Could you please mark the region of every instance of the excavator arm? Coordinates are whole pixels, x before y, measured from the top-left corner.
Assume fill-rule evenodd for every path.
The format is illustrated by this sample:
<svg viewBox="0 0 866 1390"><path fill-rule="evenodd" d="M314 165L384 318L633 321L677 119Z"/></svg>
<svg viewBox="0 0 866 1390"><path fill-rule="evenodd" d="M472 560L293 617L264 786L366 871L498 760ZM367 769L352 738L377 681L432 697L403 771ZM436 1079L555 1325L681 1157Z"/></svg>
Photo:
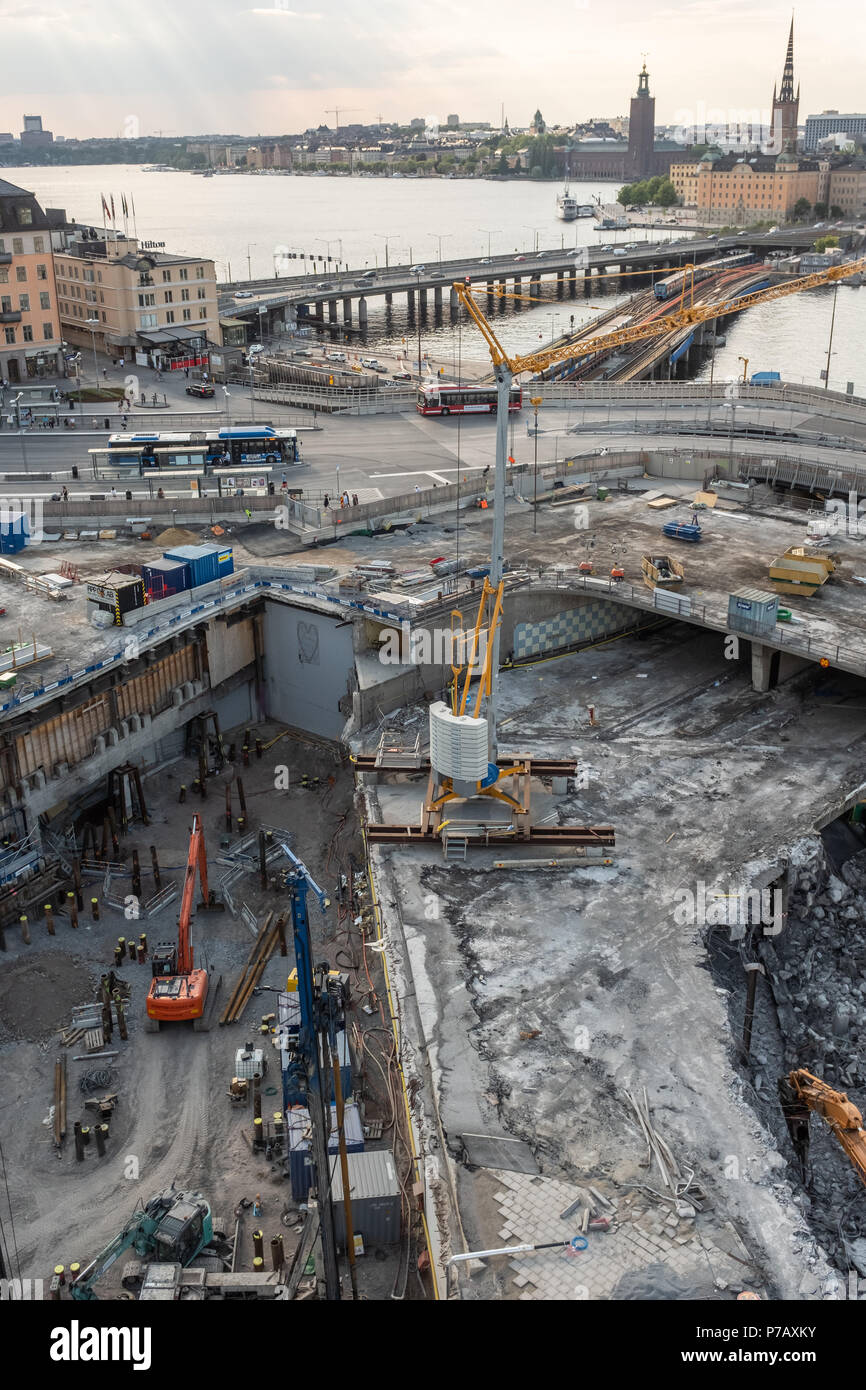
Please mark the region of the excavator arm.
<svg viewBox="0 0 866 1390"><path fill-rule="evenodd" d="M834 1090L821 1080L802 1068L790 1073L784 1080L783 1106L790 1126L797 1121L796 1108L801 1107L820 1116L832 1131L849 1158L862 1182L866 1185L866 1134L861 1113L845 1094Z"/></svg>
<svg viewBox="0 0 866 1390"><path fill-rule="evenodd" d="M193 952L191 936L191 924L197 871L201 880L202 900L206 905L208 901L208 891L206 858L203 829L199 816L195 814L193 818L178 926L178 973L183 974L193 971Z"/></svg>

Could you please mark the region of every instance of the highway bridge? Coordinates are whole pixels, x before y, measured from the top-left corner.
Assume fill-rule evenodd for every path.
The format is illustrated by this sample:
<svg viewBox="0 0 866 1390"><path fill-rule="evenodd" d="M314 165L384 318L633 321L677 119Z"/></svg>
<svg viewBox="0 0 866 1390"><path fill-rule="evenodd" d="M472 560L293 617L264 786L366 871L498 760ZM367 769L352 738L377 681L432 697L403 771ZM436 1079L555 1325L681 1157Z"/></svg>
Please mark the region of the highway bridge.
<svg viewBox="0 0 866 1390"><path fill-rule="evenodd" d="M337 324L341 304L343 325L352 326L356 314L359 329L366 325L368 300L383 297L389 304L395 295L406 295L411 315L417 302L423 316L432 293L435 313L442 313L447 294L449 311L456 317L458 302L451 282L466 279L486 287L490 295L507 291L540 299L542 281L555 277L557 295L575 295L580 281L584 295L592 295L592 276L618 272L625 278L642 270L663 273L735 250L751 250L764 255L771 251L801 252L813 246L815 235L813 228L772 233L739 233L734 236L686 238L676 241L617 246L559 248L531 253L448 260L415 269L406 265L385 267L363 279L364 271L346 272L324 280L311 276L279 277L220 286L219 314L249 320L256 334L273 330L275 322L306 318L315 323Z"/></svg>

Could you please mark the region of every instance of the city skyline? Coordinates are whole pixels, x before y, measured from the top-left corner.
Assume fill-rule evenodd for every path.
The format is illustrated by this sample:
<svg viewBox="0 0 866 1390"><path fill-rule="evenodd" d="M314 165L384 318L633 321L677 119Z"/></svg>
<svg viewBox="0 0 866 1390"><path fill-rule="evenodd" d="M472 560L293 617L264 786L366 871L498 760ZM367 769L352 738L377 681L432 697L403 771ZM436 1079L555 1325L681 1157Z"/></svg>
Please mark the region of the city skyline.
<svg viewBox="0 0 866 1390"><path fill-rule="evenodd" d="M23 112L39 111L54 133L78 138L217 133L292 133L323 125L358 123L407 122L415 116L443 123L449 112L498 126L501 108L512 126L527 126L537 105L553 125L623 114L645 54L660 123L682 123L690 111L750 112L757 118L771 106L772 81L778 77L780 47L792 15L784 6L755 12L742 0L680 0L649 14L634 0L603 9L593 0L576 0L570 9L541 0L527 26L525 8L482 0L468 14L451 2L412 12L387 0L373 12L355 0L342 0L328 13L292 0L266 5L189 0L180 14L164 0L153 0L145 16L130 4L94 0L84 21L61 0L11 0L4 16L5 76L0 129L20 130ZM858 110L862 105L855 73L837 70L842 35L847 52L866 39L866 15L849 0L829 0L797 11L795 27L804 114L825 109ZM550 42L567 27L568 44ZM131 75L147 74L146 87Z"/></svg>

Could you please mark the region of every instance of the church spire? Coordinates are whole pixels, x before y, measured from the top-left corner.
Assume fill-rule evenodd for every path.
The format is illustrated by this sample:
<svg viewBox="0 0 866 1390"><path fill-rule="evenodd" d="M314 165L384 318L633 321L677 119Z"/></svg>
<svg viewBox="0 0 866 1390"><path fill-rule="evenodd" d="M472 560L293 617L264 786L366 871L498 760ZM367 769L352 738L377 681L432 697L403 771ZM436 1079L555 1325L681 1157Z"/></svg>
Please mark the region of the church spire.
<svg viewBox="0 0 866 1390"><path fill-rule="evenodd" d="M793 17L792 17L789 34L785 61L783 71L781 87L778 98L782 102L792 102L796 100L794 92L794 67L793 50L794 40Z"/></svg>

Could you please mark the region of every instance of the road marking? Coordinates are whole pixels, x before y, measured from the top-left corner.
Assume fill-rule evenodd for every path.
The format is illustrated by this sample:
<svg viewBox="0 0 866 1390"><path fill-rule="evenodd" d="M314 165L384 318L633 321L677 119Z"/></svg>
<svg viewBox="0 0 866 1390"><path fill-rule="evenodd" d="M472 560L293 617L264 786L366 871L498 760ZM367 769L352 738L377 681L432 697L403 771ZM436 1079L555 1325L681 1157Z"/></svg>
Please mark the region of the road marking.
<svg viewBox="0 0 866 1390"><path fill-rule="evenodd" d="M460 469L443 467L438 473L430 470L418 470L410 472L399 472L368 474L368 478L392 478L418 476L429 476L441 482L448 481L441 475L449 473L465 473L471 471L482 471L486 465L461 465Z"/></svg>

